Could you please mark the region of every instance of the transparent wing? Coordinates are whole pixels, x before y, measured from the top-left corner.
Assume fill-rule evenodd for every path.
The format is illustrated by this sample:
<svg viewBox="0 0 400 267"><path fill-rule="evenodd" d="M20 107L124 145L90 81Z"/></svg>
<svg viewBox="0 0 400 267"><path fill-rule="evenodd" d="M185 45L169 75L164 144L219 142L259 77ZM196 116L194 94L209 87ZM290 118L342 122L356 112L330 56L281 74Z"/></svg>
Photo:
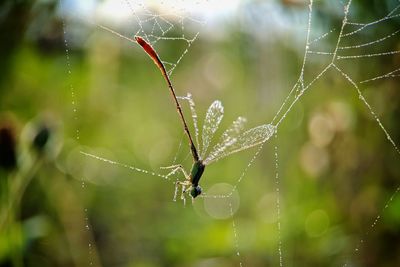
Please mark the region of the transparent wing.
<svg viewBox="0 0 400 267"><path fill-rule="evenodd" d="M214 151L220 149L226 145L232 142L242 131L247 120L243 117L238 117L232 124L222 135L218 144L213 147L212 151Z"/></svg>
<svg viewBox="0 0 400 267"><path fill-rule="evenodd" d="M265 125L258 126L236 136L231 137L227 138L222 137L222 141L214 147L208 156L203 162L206 166L220 159L237 152L253 147L262 143L269 139L276 131L276 127L270 124L263 124Z"/></svg>
<svg viewBox="0 0 400 267"><path fill-rule="evenodd" d="M207 157L209 157L214 154L218 153L219 154L226 150L229 146L233 145L233 143L237 141L237 138L244 128L245 122L246 124L246 119L242 117L238 117L231 125L222 135L218 143L213 147L209 156Z"/></svg>
<svg viewBox="0 0 400 267"><path fill-rule="evenodd" d="M217 100L210 105L210 106L207 112L204 123L202 133L202 141L203 145L200 154L200 158L203 159L206 153L212 139L215 133L218 128L221 121L223 117L224 110L221 102Z"/></svg>
<svg viewBox="0 0 400 267"><path fill-rule="evenodd" d="M199 139L199 133L197 121L197 114L195 108L195 104L191 94L188 93L187 96L189 103L190 108L192 116L192 118L195 130L195 135L197 147L200 148Z"/></svg>
<svg viewBox="0 0 400 267"><path fill-rule="evenodd" d="M197 148L200 149L199 138L199 132L197 120L198 118L195 107L195 104L191 94L189 93L188 92L187 96L177 96L178 99L182 99L188 101L192 117L193 124L195 132L195 137Z"/></svg>

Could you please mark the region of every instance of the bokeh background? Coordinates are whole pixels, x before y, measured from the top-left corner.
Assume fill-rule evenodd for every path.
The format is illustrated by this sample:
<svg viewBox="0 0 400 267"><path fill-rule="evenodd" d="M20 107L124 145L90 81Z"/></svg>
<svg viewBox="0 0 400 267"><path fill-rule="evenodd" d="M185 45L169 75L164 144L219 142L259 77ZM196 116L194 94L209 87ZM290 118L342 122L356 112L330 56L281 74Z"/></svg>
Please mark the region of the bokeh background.
<svg viewBox="0 0 400 267"><path fill-rule="evenodd" d="M190 39L200 33L171 75L178 95L193 94L201 124L209 104L217 98L223 102L226 113L220 129L226 128L238 116L246 116L250 127L271 121L300 75L306 40L309 8L307 1L182 1L140 2L133 13L124 1L99 1L7 0L0 3L0 179L1 185L0 266L280 266L280 255L284 266L400 266L400 236L399 155L353 87L338 71L330 70L314 83L279 126L278 134L266 143L251 166L246 170L257 149L241 152L207 167L200 184L209 195L225 194L238 185L230 199L199 198L193 203L173 202L174 188L173 182L82 155L82 151L125 164L165 174L159 167L172 165L174 158L188 169L191 163L179 120L166 86L158 70L140 47L104 29L103 25L131 38L139 31L136 14L149 32L154 25L139 10L144 7L152 14L174 13L198 18L200 22L185 19L183 29L178 18L164 15L175 26L164 35ZM340 53L344 55L364 55L399 50L397 0L352 1L349 21L363 23L379 20L392 11L393 18L380 21L343 40L343 46L363 44L389 36L385 40ZM396 143L400 140L399 124L400 101L398 76L397 72L385 78L359 84L361 91ZM335 46L343 15L344 1L314 1L311 40L332 29L331 34L313 44L313 51L331 52ZM396 52L389 55L337 61L338 66L358 83L398 69L400 58ZM154 45L162 58L173 63L183 54L188 43L177 40L161 40ZM331 56L310 54L304 69L306 85L331 61ZM275 148L278 153L278 173L276 169ZM361 26L353 25L348 28L348 32Z"/></svg>

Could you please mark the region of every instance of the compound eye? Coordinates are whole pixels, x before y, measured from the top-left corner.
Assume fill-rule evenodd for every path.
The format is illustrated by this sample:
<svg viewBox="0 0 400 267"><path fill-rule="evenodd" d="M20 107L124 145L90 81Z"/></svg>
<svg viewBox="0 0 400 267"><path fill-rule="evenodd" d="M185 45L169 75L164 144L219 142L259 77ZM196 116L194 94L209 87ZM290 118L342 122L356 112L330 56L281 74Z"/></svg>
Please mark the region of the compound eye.
<svg viewBox="0 0 400 267"><path fill-rule="evenodd" d="M197 187L193 187L190 192L191 196L194 198L195 198L202 193L202 190L200 186L195 186Z"/></svg>

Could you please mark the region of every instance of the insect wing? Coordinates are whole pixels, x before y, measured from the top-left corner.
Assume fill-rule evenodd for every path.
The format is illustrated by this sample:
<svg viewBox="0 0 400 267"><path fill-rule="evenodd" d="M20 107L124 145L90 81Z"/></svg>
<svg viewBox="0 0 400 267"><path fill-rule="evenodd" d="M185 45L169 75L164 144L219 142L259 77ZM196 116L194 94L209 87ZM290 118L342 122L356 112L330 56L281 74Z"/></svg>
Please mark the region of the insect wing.
<svg viewBox="0 0 400 267"><path fill-rule="evenodd" d="M255 146L265 142L275 133L276 127L270 124L263 124L265 125L258 126L238 135L238 136L231 139L227 143L220 145L216 145L213 150L209 155L203 162L206 166L220 159L232 154Z"/></svg>
<svg viewBox="0 0 400 267"><path fill-rule="evenodd" d="M187 94L187 99L189 103L189 105L191 112L193 123L195 131L195 135L197 147L200 148L199 141L199 132L197 123L197 119L198 117L196 112L195 105L194 101L191 95L192 94Z"/></svg>
<svg viewBox="0 0 400 267"><path fill-rule="evenodd" d="M224 109L221 102L217 100L216 99L210 106L206 114L202 131L202 144L203 144L200 155L201 158L204 158L205 155L212 139L219 126L220 123L223 117Z"/></svg>
<svg viewBox="0 0 400 267"><path fill-rule="evenodd" d="M244 128L245 122L246 124L246 119L242 117L238 117L231 125L222 135L219 141L212 149L210 153L207 157L208 158L213 158L223 153L231 146L233 145L233 143L237 142L237 138Z"/></svg>

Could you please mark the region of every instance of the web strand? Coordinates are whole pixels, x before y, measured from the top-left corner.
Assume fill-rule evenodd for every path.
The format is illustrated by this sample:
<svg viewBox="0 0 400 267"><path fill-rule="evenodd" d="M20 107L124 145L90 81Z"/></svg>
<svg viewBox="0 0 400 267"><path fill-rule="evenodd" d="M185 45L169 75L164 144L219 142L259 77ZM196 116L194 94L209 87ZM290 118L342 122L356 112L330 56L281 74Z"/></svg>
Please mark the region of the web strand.
<svg viewBox="0 0 400 267"><path fill-rule="evenodd" d="M370 113L376 121L381 129L384 133L386 135L386 139L391 143L393 147L400 156L400 151L397 145L391 136L383 125L381 121L372 108L363 95L358 86L350 77L334 64L333 63L333 67L343 76L351 83L356 90L358 94L359 99L361 100L368 109Z"/></svg>
<svg viewBox="0 0 400 267"><path fill-rule="evenodd" d="M145 174L158 177L163 178L166 180L171 181L170 177L166 175L161 174L146 170L133 166L115 161L108 159L89 153L82 151L80 151L81 154L85 156L90 157L97 160L102 161L109 164L119 166L124 168L129 169L133 171Z"/></svg>
<svg viewBox="0 0 400 267"><path fill-rule="evenodd" d="M243 264L240 258L241 257L239 247L239 236L237 231L237 227L234 218L234 214L232 204L232 200L230 200L229 203L230 212L232 223L233 232L234 236L234 241L236 253L236 255L239 259L239 266L242 267L243 267Z"/></svg>
<svg viewBox="0 0 400 267"><path fill-rule="evenodd" d="M377 216L376 216L374 220L367 231L364 234L364 238L360 239L357 244L353 251L353 255L351 256L358 254L360 250L362 245L365 243L365 239L370 235L371 231L373 231L376 226L381 220L381 214L382 214L386 211L389 206L393 201L399 192L400 190L400 186L398 187L397 187L395 191L386 202L384 206ZM348 259L343 266L343 267L347 267L349 266Z"/></svg>
<svg viewBox="0 0 400 267"><path fill-rule="evenodd" d="M398 73L400 70L400 68L399 68L395 70L385 74L369 79L358 82L361 83L365 83L375 81L380 79L394 77L398 77L397 71Z"/></svg>
<svg viewBox="0 0 400 267"><path fill-rule="evenodd" d="M307 32L303 58L299 76L273 117L271 124L275 127L276 131L285 120L287 116L310 88L330 70L333 70L345 79L356 91L359 99L365 106L378 125L393 148L400 156L400 150L391 135L386 129L372 107L367 101L358 85L386 78L399 77L400 68L378 76L356 83L352 77L342 68L337 65L339 61L347 61L397 55L400 51L390 51L375 53L344 55L340 53L344 51L352 51L361 48L368 48L386 41L398 35L400 29L382 37L374 40L353 45L343 45L342 41L364 31L370 27L391 19L399 17L400 14L394 14L400 7L400 3L385 16L377 20L367 23L349 22L348 17L352 1L350 0L344 6L343 19L340 27L333 28L311 41L313 1L311 0L308 6ZM187 20L201 24L205 23L193 18L174 14L178 18L179 29L183 31L181 35L173 36L168 35L178 26L164 18L169 14L154 14L142 3L145 14L138 14L131 1L125 0L126 4L129 8L138 25L136 33L142 35L153 45L165 41L181 41L186 42L186 47L176 61L160 61L169 68L166 72L167 76L171 75L188 51L191 46L198 38L199 32L189 37L185 34L185 21ZM278 146L275 146L274 152L275 158L275 168L276 204L278 221L277 225L279 236L278 244L279 266L282 267L284 262L282 250L281 221L281 199L279 169ZM225 195L210 195L203 193L200 198L230 198L246 175L248 171L260 154L266 141L263 141L242 172L235 181L232 191ZM141 173L162 178L175 184L168 175L159 174L81 151L82 155L113 165ZM311 79L306 81L305 76L308 59L313 56L331 57L331 62L327 65ZM317 45L320 41L333 34L338 34L334 51L317 51L318 47L311 49L311 45ZM239 237L232 207L232 202L230 202L230 209L236 254L240 260L240 266L243 266L239 249ZM397 195L400 187L397 188L373 222L369 231L364 234L366 238L379 222L383 213ZM199 143L197 123L197 116L193 100L189 96L185 98L188 100L194 123L196 142L199 148ZM106 26L95 24L100 28L107 31L120 38L132 42L136 41ZM65 22L64 23L64 38L69 76L71 69L68 44L66 37ZM71 84L72 106L77 121L76 101L74 89ZM212 140L206 140L205 149L201 152L205 153ZM356 254L365 238L363 238L355 249ZM174 163L180 150L181 143L173 161ZM79 130L77 130L75 139L79 140ZM349 31L347 25L357 29ZM146 25L150 25L150 30L146 29ZM140 17L146 15L145 19ZM278 138L275 131L276 140Z"/></svg>
<svg viewBox="0 0 400 267"><path fill-rule="evenodd" d="M373 41L368 42L360 44L348 46L339 47L340 50L352 49L356 49L364 47L373 45L385 41L390 38L396 35L400 32L400 30L398 30L394 32L381 38L377 39Z"/></svg>
<svg viewBox="0 0 400 267"><path fill-rule="evenodd" d="M282 248L281 217L281 200L280 185L279 168L279 164L278 147L276 144L274 150L275 162L275 190L277 195L276 198L276 203L277 221L278 241L278 245L279 265L281 267L283 267L283 255ZM277 132L275 135L275 141L277 141L278 137Z"/></svg>
<svg viewBox="0 0 400 267"><path fill-rule="evenodd" d="M357 33L358 33L366 28L377 24L386 20L392 19L393 17L392 15L400 8L400 4L399 4L390 12L384 17L378 20L368 23L362 25L362 26L355 30L348 33L346 33L341 36L346 37L356 34ZM351 3L351 1L348 2ZM398 16L397 14L396 17ZM350 5L349 6L350 8Z"/></svg>

